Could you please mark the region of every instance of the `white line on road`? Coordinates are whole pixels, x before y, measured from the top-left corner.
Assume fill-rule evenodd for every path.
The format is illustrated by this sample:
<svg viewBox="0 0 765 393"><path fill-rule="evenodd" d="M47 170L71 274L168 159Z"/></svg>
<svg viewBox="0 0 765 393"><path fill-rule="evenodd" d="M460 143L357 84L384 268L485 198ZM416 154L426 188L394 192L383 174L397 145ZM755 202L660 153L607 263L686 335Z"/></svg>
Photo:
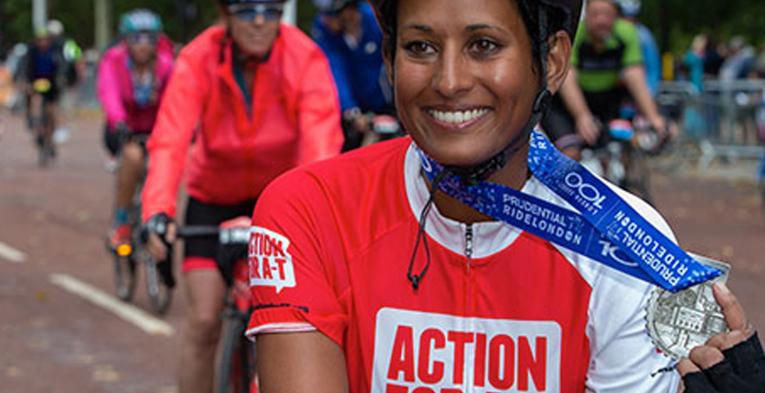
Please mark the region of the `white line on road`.
<svg viewBox="0 0 765 393"><path fill-rule="evenodd" d="M21 263L25 262L26 258L26 254L20 251L13 248L2 242L0 242L0 257L14 263Z"/></svg>
<svg viewBox="0 0 765 393"><path fill-rule="evenodd" d="M65 274L52 274L49 279L53 284L57 285L68 291L85 299L92 303L105 309L115 314L124 320L130 322L151 335L164 335L169 336L174 334L174 329L168 324L129 304L127 304L115 298L92 286Z"/></svg>

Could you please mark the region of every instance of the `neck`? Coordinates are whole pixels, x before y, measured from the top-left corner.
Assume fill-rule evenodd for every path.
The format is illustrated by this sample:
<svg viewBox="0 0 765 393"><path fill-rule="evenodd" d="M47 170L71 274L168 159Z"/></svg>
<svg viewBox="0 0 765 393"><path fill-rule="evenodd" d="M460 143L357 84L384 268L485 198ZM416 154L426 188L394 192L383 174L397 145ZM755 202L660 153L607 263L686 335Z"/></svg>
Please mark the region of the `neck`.
<svg viewBox="0 0 765 393"><path fill-rule="evenodd" d="M518 150L509 160L503 168L492 175L487 181L503 185L517 190L521 189L529 177L527 159L529 148L528 142L523 147ZM468 224L472 224L478 222L495 221L495 219L477 211L453 198L441 192L437 192L434 198L434 202L440 213L446 217L461 222Z"/></svg>

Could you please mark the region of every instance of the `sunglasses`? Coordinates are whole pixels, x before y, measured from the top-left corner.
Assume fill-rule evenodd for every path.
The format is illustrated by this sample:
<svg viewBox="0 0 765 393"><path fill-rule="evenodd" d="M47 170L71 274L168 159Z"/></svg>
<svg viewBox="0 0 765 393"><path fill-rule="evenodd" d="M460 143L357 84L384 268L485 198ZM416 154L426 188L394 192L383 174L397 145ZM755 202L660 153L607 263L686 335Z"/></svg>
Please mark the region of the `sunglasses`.
<svg viewBox="0 0 765 393"><path fill-rule="evenodd" d="M262 16L267 21L275 21L281 19L284 9L284 5L280 3L276 4L240 4L229 6L228 11L239 20L243 22L253 22L257 17Z"/></svg>
<svg viewBox="0 0 765 393"><path fill-rule="evenodd" d="M127 35L126 39L128 43L132 45L137 44L155 44L158 39L158 35L154 33L146 32L140 32L136 33Z"/></svg>

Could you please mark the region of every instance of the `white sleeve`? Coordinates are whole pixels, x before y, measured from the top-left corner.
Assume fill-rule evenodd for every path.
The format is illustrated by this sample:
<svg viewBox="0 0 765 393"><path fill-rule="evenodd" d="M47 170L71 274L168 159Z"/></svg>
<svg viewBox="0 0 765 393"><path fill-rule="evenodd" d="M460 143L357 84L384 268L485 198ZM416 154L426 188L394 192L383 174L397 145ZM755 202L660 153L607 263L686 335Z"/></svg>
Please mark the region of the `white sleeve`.
<svg viewBox="0 0 765 393"><path fill-rule="evenodd" d="M603 285L603 289L597 289L598 293L593 293L591 308L591 317L588 323L588 336L590 340L591 357L586 385L587 391L599 393L665 393L676 392L679 385L679 376L672 367L673 363L671 359L659 353L647 334L645 305L650 295L650 287L641 292L637 287L618 290L611 285ZM615 291L604 293L609 286ZM668 367L669 371L657 372Z"/></svg>
<svg viewBox="0 0 765 393"><path fill-rule="evenodd" d="M593 290L590 300L590 314L588 318L587 334L590 340L590 363L586 385L587 391L597 393L663 393L678 392L680 377L674 369L672 359L660 353L647 334L646 305L654 287L641 281L631 278L600 265L593 276ZM666 221L652 208L644 202L625 192L617 190L619 194L649 221L672 240L676 240Z"/></svg>

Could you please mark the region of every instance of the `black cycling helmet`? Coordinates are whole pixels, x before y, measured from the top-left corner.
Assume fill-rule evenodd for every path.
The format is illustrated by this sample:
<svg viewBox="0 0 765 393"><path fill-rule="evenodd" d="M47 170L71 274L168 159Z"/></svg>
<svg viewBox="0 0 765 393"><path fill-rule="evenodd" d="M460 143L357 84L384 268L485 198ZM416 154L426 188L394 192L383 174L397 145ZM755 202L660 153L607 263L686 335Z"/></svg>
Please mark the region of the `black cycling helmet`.
<svg viewBox="0 0 765 393"><path fill-rule="evenodd" d="M522 5L530 3L536 3L557 9L563 12L565 17L561 27L573 38L577 29L583 4L583 0L516 0ZM395 12L396 0L369 0L377 15L378 21L384 31L392 32L389 29L393 27L395 19Z"/></svg>

